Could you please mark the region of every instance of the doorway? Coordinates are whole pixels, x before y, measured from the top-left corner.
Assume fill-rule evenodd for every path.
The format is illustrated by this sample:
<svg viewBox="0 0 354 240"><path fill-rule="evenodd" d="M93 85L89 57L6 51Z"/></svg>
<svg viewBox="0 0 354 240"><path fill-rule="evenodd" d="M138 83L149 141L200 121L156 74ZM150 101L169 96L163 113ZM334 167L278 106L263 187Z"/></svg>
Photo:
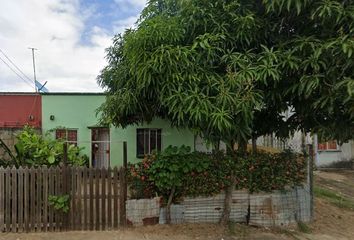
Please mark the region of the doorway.
<svg viewBox="0 0 354 240"><path fill-rule="evenodd" d="M110 165L110 139L109 128L92 128L91 131L91 151L92 167L99 168L108 168Z"/></svg>

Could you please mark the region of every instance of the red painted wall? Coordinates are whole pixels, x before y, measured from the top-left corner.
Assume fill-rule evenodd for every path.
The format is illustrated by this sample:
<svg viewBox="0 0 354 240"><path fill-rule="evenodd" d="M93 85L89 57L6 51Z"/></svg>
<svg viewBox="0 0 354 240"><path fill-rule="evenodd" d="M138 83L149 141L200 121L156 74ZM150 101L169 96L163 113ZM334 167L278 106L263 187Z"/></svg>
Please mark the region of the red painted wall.
<svg viewBox="0 0 354 240"><path fill-rule="evenodd" d="M41 95L33 93L34 94L20 93L0 93L0 128L7 128L22 127L25 125L29 125L37 128L41 128L42 116L41 112L42 104Z"/></svg>

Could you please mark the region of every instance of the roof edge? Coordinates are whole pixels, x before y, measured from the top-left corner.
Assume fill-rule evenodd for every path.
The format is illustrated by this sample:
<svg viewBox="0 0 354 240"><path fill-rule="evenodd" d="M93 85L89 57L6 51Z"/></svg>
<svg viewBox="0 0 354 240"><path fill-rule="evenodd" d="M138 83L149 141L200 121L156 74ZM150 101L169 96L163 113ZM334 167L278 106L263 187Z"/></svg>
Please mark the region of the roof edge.
<svg viewBox="0 0 354 240"><path fill-rule="evenodd" d="M72 95L73 96L82 95L91 96L89 95L95 96L99 95L104 96L107 94L103 92L48 92L46 93L40 93L40 95L70 95L68 96Z"/></svg>
<svg viewBox="0 0 354 240"><path fill-rule="evenodd" d="M31 95L35 96L36 95L40 95L40 93L36 92L0 92L0 96L9 95Z"/></svg>

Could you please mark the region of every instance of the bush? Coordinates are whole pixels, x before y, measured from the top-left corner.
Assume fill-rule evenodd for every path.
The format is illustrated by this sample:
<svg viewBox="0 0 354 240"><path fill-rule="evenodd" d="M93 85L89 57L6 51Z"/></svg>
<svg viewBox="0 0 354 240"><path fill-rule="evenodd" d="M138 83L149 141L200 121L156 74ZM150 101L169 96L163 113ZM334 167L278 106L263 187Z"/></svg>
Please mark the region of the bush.
<svg viewBox="0 0 354 240"><path fill-rule="evenodd" d="M249 154L244 157L244 162L238 166L238 171L240 176L236 175L238 185L242 186L251 192L261 192L259 191L269 192L273 190L283 190L287 187L294 187L302 184L305 179L306 162L304 157L298 154L296 154L288 150L280 153L273 153L259 152L255 154Z"/></svg>
<svg viewBox="0 0 354 240"><path fill-rule="evenodd" d="M50 139L49 137L37 134L33 128L26 126L22 132L17 136L18 141L15 145L16 154L8 153L12 157L11 161L1 161L0 165L5 167L8 166L17 166L15 167L24 166L41 166L45 165L50 166L55 165L59 165L62 161L64 157L63 141ZM83 149L73 145L68 145L67 152L68 165L83 166L88 162L88 157L85 155L81 155L80 152ZM8 147L6 151L9 151Z"/></svg>
<svg viewBox="0 0 354 240"><path fill-rule="evenodd" d="M297 154L288 151L280 153L269 153L261 152L254 154L248 153L244 154L236 153L232 155L227 155L222 152L217 152L209 155L204 153L196 152L190 152L190 148L183 146L179 148L170 146L164 151L147 156L145 156L144 160L140 163L129 166L128 179L132 198L151 198L156 194L163 197L165 202L174 187L175 188L174 199L176 202L180 197L191 196L209 196L219 193L232 183L231 176L235 176L236 189L246 189L250 192L281 190L290 187L301 185L305 178L305 169L306 163L303 157Z"/></svg>

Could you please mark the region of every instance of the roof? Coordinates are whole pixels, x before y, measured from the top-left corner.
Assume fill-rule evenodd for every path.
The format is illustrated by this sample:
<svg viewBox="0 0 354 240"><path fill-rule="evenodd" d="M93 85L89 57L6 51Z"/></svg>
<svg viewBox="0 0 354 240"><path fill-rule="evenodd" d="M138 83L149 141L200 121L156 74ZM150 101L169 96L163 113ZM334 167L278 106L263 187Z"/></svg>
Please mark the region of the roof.
<svg viewBox="0 0 354 240"><path fill-rule="evenodd" d="M46 93L39 93L42 95L75 95L73 96L78 95L100 95L104 96L107 94L103 92L48 92Z"/></svg>
<svg viewBox="0 0 354 240"><path fill-rule="evenodd" d="M29 96L34 95L39 95L39 93L35 92L0 92L0 96L8 95L6 96L15 95L31 95Z"/></svg>

